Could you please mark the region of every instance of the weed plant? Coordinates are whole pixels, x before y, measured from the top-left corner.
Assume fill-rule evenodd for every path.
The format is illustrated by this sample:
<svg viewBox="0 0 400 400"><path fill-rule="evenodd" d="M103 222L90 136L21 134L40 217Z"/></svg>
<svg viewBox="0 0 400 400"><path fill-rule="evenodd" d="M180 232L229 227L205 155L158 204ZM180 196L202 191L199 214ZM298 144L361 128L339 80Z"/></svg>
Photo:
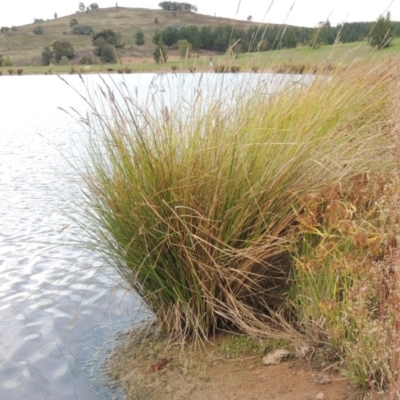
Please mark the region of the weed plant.
<svg viewBox="0 0 400 400"><path fill-rule="evenodd" d="M381 342L391 345L398 341L394 327L396 298L393 247L386 225L385 212L395 173L396 90L393 80L398 71L396 60L377 64L363 63L333 71L329 78L321 74L298 81L284 77L280 82L267 80L262 73L228 83L224 73L207 82L202 76L189 101L185 92L171 100L150 96L147 103L141 103L122 87L105 85L97 98L87 97L93 115L84 119L90 131L88 149L90 158L84 174L86 202L80 206L81 221L90 235L89 243L115 267L132 289L140 295L157 318L161 328L171 337L206 339L220 330L239 330L247 334L296 341L300 336L315 348L328 342L333 355L356 381L383 388L398 377L390 374L399 355L379 356ZM371 332L378 323L379 329L374 336ZM373 355L386 365L377 365Z"/></svg>

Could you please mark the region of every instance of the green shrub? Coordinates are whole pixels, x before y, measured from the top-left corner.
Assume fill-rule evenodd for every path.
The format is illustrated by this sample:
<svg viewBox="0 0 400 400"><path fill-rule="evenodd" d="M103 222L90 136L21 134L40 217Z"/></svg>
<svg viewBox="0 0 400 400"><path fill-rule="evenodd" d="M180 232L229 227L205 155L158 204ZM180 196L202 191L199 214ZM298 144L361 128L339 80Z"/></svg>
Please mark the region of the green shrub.
<svg viewBox="0 0 400 400"><path fill-rule="evenodd" d="M141 46L145 44L145 42L144 33L140 30L138 30L135 35L135 41L136 45Z"/></svg>
<svg viewBox="0 0 400 400"><path fill-rule="evenodd" d="M124 70L125 73L130 74L132 71L132 69L128 67L125 67Z"/></svg>
<svg viewBox="0 0 400 400"><path fill-rule="evenodd" d="M190 43L185 39L178 41L178 51L180 58L184 58L189 57L190 52L192 48L192 44Z"/></svg>
<svg viewBox="0 0 400 400"><path fill-rule="evenodd" d="M171 68L172 71L175 72L178 70L178 66L174 65L172 65Z"/></svg>
<svg viewBox="0 0 400 400"><path fill-rule="evenodd" d="M105 63L116 63L117 61L117 56L115 48L110 44L106 43L105 43L100 47L98 47L98 50L101 61Z"/></svg>
<svg viewBox="0 0 400 400"><path fill-rule="evenodd" d="M94 31L92 27L88 25L82 25L76 24L78 25L73 25L71 29L71 34L76 35L93 35L94 33Z"/></svg>
<svg viewBox="0 0 400 400"><path fill-rule="evenodd" d="M70 28L75 27L73 26L79 25L78 20L76 18L72 18L74 19L71 19L69 24Z"/></svg>
<svg viewBox="0 0 400 400"><path fill-rule="evenodd" d="M1 66L3 67L7 67L12 66L12 63L10 58L8 57L6 57L3 59L2 60Z"/></svg>
<svg viewBox="0 0 400 400"><path fill-rule="evenodd" d="M53 56L53 52L48 46L46 47L45 47L41 55L42 63L43 66L48 66L52 62Z"/></svg>
<svg viewBox="0 0 400 400"><path fill-rule="evenodd" d="M22 75L23 73L23 69L17 69L17 73L18 75Z"/></svg>
<svg viewBox="0 0 400 400"><path fill-rule="evenodd" d="M54 57L56 62L59 63L63 57L68 58L67 62L74 57L75 50L71 43L67 40L61 40L63 41L58 41L54 42L52 46L53 48L52 56Z"/></svg>
<svg viewBox="0 0 400 400"><path fill-rule="evenodd" d="M42 26L40 25L36 26L33 30L33 33L36 35L40 35L44 34L44 30Z"/></svg>

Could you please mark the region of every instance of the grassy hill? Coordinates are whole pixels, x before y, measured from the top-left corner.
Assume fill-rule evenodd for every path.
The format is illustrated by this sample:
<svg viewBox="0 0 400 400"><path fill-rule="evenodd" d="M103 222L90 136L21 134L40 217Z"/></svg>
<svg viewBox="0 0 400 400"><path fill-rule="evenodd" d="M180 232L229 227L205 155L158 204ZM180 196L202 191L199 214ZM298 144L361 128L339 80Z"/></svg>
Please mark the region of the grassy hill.
<svg viewBox="0 0 400 400"><path fill-rule="evenodd" d="M345 64L360 59L380 58L400 53L400 38L393 39L393 46L380 51L375 51L365 42L348 43L337 46L329 45L313 49L308 46L300 46L296 48L253 53L239 54L236 59L226 59L222 54L213 54L208 51L198 51L198 58L191 58L187 60L180 60L176 51L169 50L167 65L156 65L152 56L155 47L151 40L156 29L164 29L169 26L186 26L195 25L199 27L207 25L212 27L227 26L245 28L260 25L256 23L215 17L194 13L132 8L112 7L84 12L40 23L44 30L44 35L35 35L32 30L40 24L32 24L21 26L15 31L10 31L6 34L0 34L0 55L11 58L14 74L19 67L23 67L23 73L66 73L71 71L71 65L57 65L50 68L41 66L41 54L45 46L51 46L56 40L69 40L74 47L76 55L71 64L76 64L80 58L93 50L91 35L71 35L69 23L75 17L80 25L90 25L96 32L106 29L111 29L121 34L125 47L120 55L120 65L107 65L107 68L121 71L126 68L135 72L142 72L160 70L171 70L172 65L180 71L186 71L196 66L196 71L209 70L209 55L213 56L214 65L223 64L233 64L243 70L250 70L255 66L265 70L289 70L293 66L306 71L327 62L334 66ZM139 29L143 31L145 38L145 46L135 45L135 34ZM92 72L105 71L105 66L92 66ZM8 74L9 67L1 67L0 73Z"/></svg>
<svg viewBox="0 0 400 400"><path fill-rule="evenodd" d="M106 29L111 29L122 34L122 42L126 42L124 56L130 58L140 58L151 57L155 46L152 42L152 37L156 29L164 29L168 26L186 26L195 25L200 27L206 25L213 27L220 26L239 26L245 29L256 24L245 21L235 21L231 19L220 18L189 12L176 12L161 10L149 10L151 9L114 7L95 10L88 12L78 13L68 16L39 23L44 30L44 35L34 35L33 30L38 24L31 24L18 27L18 31L11 31L6 35L0 33L0 54L11 59L14 66L41 65L41 53L45 46L50 46L57 40L69 40L74 47L78 59L89 51L93 50L91 35L71 35L69 23L72 18L76 18L79 24L91 26L97 32ZM134 36L138 29L143 30L145 37L145 46L136 46ZM154 23L157 17L158 23Z"/></svg>

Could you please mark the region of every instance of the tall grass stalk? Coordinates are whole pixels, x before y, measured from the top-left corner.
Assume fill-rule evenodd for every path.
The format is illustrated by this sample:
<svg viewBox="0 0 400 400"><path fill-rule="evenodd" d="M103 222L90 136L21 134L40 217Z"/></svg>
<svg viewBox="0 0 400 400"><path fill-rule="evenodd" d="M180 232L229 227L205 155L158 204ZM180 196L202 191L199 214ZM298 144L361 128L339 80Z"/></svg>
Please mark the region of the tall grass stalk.
<svg viewBox="0 0 400 400"><path fill-rule="evenodd" d="M291 272L299 249L292 243L299 243L304 233L298 217L304 214L304 198L322 193L326 188L347 187L359 177L373 172L377 176L389 175L393 168L391 127L394 95L393 77L397 71L397 61L378 65L355 65L335 73L329 78L321 75L298 82L284 80L272 83L259 73L228 84L224 74L218 84L202 76L190 96L184 91L168 101L156 95L149 96L147 103L138 101L123 87L105 84L96 97L86 96L93 113L84 119L89 131L88 152L91 160L85 164L85 203L80 206L81 222L91 236L90 244L115 267L132 289L138 293L157 317L161 327L172 337L206 339L220 330L238 329L249 334L294 339L296 325L285 321ZM183 88L184 84L173 81L170 86Z"/></svg>

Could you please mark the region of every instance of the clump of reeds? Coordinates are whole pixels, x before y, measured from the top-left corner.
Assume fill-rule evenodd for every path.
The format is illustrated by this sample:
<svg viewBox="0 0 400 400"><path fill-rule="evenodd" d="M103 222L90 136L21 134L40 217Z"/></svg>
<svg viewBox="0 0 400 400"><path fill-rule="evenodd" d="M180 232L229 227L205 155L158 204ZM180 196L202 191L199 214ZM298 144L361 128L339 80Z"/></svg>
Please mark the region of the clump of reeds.
<svg viewBox="0 0 400 400"><path fill-rule="evenodd" d="M11 68L9 69L8 70L9 75L13 75L14 73L14 69Z"/></svg>
<svg viewBox="0 0 400 400"><path fill-rule="evenodd" d="M290 294L307 290L308 281L298 271L308 271L311 260L322 244L330 259L335 260L336 253L329 256L330 243L321 239L320 225L334 217L348 219L339 232L339 221L326 235L341 255L350 246L348 237L341 238L346 228L354 236L352 245L373 245L380 249L380 243L374 235L364 234L370 216L374 220L376 215L371 209L371 203L382 189L374 184L368 185L368 174L373 171L375 180L390 175L393 170L392 106L395 93L392 81L398 66L394 62L375 67L369 65L346 68L329 78L318 76L298 84L287 79L266 83L262 79L229 86L216 85L214 79L209 85L195 88L192 100L182 97L166 103L153 98L146 106L124 93L116 93L108 86L100 91L107 111L92 102L93 119L87 121L91 139L88 147L90 159L84 174L86 201L81 210L82 218L97 250L106 257L155 314L161 326L170 336L208 338L219 330L238 329L249 334L293 338L295 329L304 335L307 330L307 297L298 303L290 301ZM346 227L359 212L366 222ZM345 285L334 300L339 301L347 290ZM349 268L344 261L334 271L339 270ZM357 196L357 186L367 197ZM313 318L320 323L319 308ZM363 268L356 252L357 268ZM290 308L299 314L286 314ZM325 288L317 285L323 294Z"/></svg>
<svg viewBox="0 0 400 400"><path fill-rule="evenodd" d="M255 73L257 73L259 70L259 66L258 66L255 65L251 67L251 70Z"/></svg>
<svg viewBox="0 0 400 400"><path fill-rule="evenodd" d="M217 65L215 66L214 67L214 72L217 73L222 73L227 72L229 71L229 67L225 65Z"/></svg>
<svg viewBox="0 0 400 400"><path fill-rule="evenodd" d="M311 70L310 65L309 65L302 63L287 62L287 63L280 64L280 65L274 68L274 72L279 73L285 73L302 74L306 72ZM316 73L318 72L316 69L312 72Z"/></svg>
<svg viewBox="0 0 400 400"><path fill-rule="evenodd" d="M23 69L18 69L17 72L18 75L22 75L23 73Z"/></svg>
<svg viewBox="0 0 400 400"><path fill-rule="evenodd" d="M128 74L132 73L132 69L128 67L125 67L124 70L124 72Z"/></svg>
<svg viewBox="0 0 400 400"><path fill-rule="evenodd" d="M178 70L178 66L174 65L172 65L171 68L172 71L175 72Z"/></svg>

